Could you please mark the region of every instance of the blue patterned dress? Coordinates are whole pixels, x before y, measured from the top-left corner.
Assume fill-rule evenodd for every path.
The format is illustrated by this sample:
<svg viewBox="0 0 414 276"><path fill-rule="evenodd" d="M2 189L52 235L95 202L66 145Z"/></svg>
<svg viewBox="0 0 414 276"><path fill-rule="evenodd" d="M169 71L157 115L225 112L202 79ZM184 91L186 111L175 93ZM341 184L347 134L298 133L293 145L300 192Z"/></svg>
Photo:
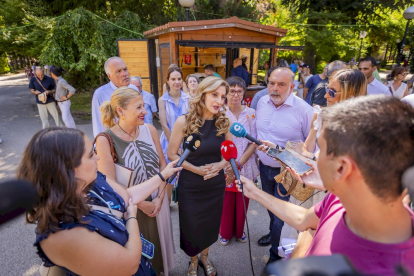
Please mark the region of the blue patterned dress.
<svg viewBox="0 0 414 276"><path fill-rule="evenodd" d="M123 246L128 242L129 234L125 226L125 221L108 214L101 211L92 210L92 211L82 218L88 223L83 224L79 222L70 223L65 223L61 222L60 228L61 230L72 229L76 227L84 227L94 232ZM96 181L91 190L93 191L101 197L110 205L112 209L123 213L126 211L125 207L125 203L122 197L118 195L106 181L106 177L101 173L99 171ZM37 252L47 268L55 265L46 255L40 246L40 241L47 239L50 233L40 234L36 230L36 241L33 245L37 247L38 252ZM149 260L142 255L138 271L133 275L140 276L156 276ZM94 193L90 192L87 194L90 199L89 204L97 205L107 207ZM67 276L76 276L76 274L65 268L61 267L65 271Z"/></svg>

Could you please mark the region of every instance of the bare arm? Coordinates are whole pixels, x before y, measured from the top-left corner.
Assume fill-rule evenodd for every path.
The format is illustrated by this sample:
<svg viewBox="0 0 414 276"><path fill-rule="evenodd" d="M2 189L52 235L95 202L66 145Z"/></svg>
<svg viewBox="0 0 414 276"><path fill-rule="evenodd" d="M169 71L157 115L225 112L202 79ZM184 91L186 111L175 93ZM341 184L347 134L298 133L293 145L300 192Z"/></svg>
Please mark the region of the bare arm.
<svg viewBox="0 0 414 276"><path fill-rule="evenodd" d="M39 91L35 89L30 89L31 94L36 95L38 95L42 93L42 92Z"/></svg>
<svg viewBox="0 0 414 276"><path fill-rule="evenodd" d="M169 142L170 140L171 132L168 126L168 124L166 116L166 112L165 103L162 99L163 98L159 98L158 102L159 106L159 113L160 123L166 137Z"/></svg>
<svg viewBox="0 0 414 276"><path fill-rule="evenodd" d="M279 199L257 188L253 182L242 176L241 175L241 180L243 184L244 195L258 202L275 215L288 224L294 228L300 231L304 231L310 228L312 229L316 229L319 222L319 218L316 215L314 211L314 207L307 209L297 205Z"/></svg>
<svg viewBox="0 0 414 276"><path fill-rule="evenodd" d="M250 143L243 154L240 158L239 161L242 166L245 164L252 155L255 152L256 148L254 143Z"/></svg>
<svg viewBox="0 0 414 276"><path fill-rule="evenodd" d="M305 100L308 93L309 89L309 88L305 87L303 91L303 97Z"/></svg>
<svg viewBox="0 0 414 276"><path fill-rule="evenodd" d="M310 129L309 134L304 144L305 144L305 148L309 153L313 153L315 151L316 147L316 140L317 130L314 129L313 125L317 118L317 114L315 113L313 116ZM308 157L310 156L305 156Z"/></svg>
<svg viewBox="0 0 414 276"><path fill-rule="evenodd" d="M98 275L102 276L111 275L132 275L136 273L140 263L142 248L138 224L136 219L131 219L125 224L130 237L124 247L123 246L83 227L78 227L68 230L58 232L54 234L50 234L48 238L39 243L45 253L51 260L55 264L65 267L79 275ZM125 218L136 217L136 207L130 204L126 213Z"/></svg>
<svg viewBox="0 0 414 276"><path fill-rule="evenodd" d="M407 96L408 94L408 84L406 88L406 89L403 95L403 97Z"/></svg>

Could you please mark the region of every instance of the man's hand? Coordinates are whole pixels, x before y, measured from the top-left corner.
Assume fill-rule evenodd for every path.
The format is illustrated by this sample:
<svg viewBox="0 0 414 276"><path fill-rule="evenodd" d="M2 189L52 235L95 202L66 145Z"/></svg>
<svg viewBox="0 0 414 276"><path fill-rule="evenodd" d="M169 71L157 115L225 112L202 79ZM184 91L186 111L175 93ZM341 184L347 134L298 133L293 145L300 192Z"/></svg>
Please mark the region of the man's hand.
<svg viewBox="0 0 414 276"><path fill-rule="evenodd" d="M59 98L63 101L69 100L68 99L68 98L64 96L62 96Z"/></svg>

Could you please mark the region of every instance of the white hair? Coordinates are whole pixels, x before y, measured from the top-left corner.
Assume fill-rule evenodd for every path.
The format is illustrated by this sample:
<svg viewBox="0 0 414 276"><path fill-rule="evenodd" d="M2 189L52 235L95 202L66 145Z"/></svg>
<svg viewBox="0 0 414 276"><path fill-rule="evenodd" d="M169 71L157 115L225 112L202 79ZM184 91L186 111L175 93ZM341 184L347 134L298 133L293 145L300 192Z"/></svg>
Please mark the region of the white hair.
<svg viewBox="0 0 414 276"><path fill-rule="evenodd" d="M117 60L121 61L125 63L122 58L118 57L114 56L116 57L111 57L107 59L104 65L104 69L106 73L106 74L110 74L109 70L109 66L111 62Z"/></svg>
<svg viewBox="0 0 414 276"><path fill-rule="evenodd" d="M141 77L137 76L133 76L131 77L130 78L131 82L133 80L139 80L142 86L142 81Z"/></svg>

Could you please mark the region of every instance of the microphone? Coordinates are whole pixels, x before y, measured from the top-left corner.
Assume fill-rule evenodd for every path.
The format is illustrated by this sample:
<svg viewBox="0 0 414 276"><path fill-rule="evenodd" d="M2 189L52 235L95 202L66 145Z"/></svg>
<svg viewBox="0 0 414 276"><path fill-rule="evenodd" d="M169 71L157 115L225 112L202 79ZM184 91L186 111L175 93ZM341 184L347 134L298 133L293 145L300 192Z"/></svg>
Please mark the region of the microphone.
<svg viewBox="0 0 414 276"><path fill-rule="evenodd" d="M237 159L237 149L235 145L232 141L226 140L221 144L221 153L223 157L225 160L230 162L231 166L235 176L235 180L240 180L240 175L236 164L235 159ZM241 188L243 189L242 185Z"/></svg>
<svg viewBox="0 0 414 276"><path fill-rule="evenodd" d="M35 189L31 184L32 183L22 180L12 180L0 184L0 224L10 220L27 211L31 209L37 200L37 193Z"/></svg>
<svg viewBox="0 0 414 276"><path fill-rule="evenodd" d="M180 167L190 153L195 151L199 148L201 141L201 136L195 133L184 138L183 145L184 152L175 166L176 167ZM177 172L176 172L168 178L167 183L171 184L174 179L177 175Z"/></svg>
<svg viewBox="0 0 414 276"><path fill-rule="evenodd" d="M236 123L233 123L230 129L230 133L234 135L235 137L239 137L246 138L251 141L260 146L262 143L253 137L249 135L244 127L244 126L239 123L235 122Z"/></svg>

